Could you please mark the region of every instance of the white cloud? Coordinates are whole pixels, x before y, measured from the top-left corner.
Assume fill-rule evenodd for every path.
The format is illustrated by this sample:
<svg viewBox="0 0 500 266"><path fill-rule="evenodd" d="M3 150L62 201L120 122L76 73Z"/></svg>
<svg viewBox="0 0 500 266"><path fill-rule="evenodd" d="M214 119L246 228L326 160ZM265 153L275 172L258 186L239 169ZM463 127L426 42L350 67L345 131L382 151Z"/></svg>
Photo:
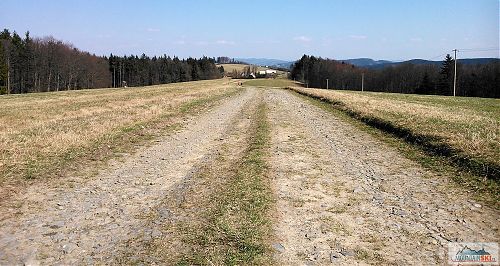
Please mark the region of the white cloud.
<svg viewBox="0 0 500 266"><path fill-rule="evenodd" d="M178 41L174 41L173 43L178 45L182 45L186 44L186 41L184 40L176 40Z"/></svg>
<svg viewBox="0 0 500 266"><path fill-rule="evenodd" d="M369 38L365 35L349 35L349 38L357 40L363 40Z"/></svg>
<svg viewBox="0 0 500 266"><path fill-rule="evenodd" d="M301 42L307 43L311 41L311 38L304 36L296 36L298 37L294 37L293 40Z"/></svg>
<svg viewBox="0 0 500 266"><path fill-rule="evenodd" d="M235 45L235 42L233 41L222 40L218 40L217 39L216 44L223 45Z"/></svg>
<svg viewBox="0 0 500 266"><path fill-rule="evenodd" d="M193 44L200 46L204 46L209 44L209 42L205 41L198 41Z"/></svg>
<svg viewBox="0 0 500 266"><path fill-rule="evenodd" d="M252 40L254 41L250 41L250 43L257 44L277 44L281 42L274 40Z"/></svg>
<svg viewBox="0 0 500 266"><path fill-rule="evenodd" d="M112 38L111 37L111 35L107 34L99 34L98 33L97 38L104 39Z"/></svg>
<svg viewBox="0 0 500 266"><path fill-rule="evenodd" d="M424 40L422 38L418 37L413 37L415 38L411 38L410 41L413 42L421 42Z"/></svg>
<svg viewBox="0 0 500 266"><path fill-rule="evenodd" d="M154 28L149 28L147 29L146 30L146 31L151 32L160 32L160 29Z"/></svg>

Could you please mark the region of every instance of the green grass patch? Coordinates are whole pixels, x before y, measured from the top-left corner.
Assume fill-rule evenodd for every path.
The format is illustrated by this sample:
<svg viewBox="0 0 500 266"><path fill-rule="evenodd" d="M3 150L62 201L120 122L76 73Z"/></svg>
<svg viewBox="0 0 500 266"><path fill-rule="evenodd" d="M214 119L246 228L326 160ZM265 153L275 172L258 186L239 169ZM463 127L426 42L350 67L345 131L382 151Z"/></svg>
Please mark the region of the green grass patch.
<svg viewBox="0 0 500 266"><path fill-rule="evenodd" d="M289 86L293 86L295 85L294 81L287 79L282 79L276 78L278 79L257 79L249 80L244 82L243 85L248 86L272 87L278 87L283 88Z"/></svg>

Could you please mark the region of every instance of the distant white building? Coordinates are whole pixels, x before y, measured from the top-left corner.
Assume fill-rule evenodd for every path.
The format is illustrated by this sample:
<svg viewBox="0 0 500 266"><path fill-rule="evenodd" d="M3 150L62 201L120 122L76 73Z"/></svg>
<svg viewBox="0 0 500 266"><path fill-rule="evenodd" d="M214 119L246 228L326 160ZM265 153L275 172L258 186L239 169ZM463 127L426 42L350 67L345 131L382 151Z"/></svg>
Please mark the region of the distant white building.
<svg viewBox="0 0 500 266"><path fill-rule="evenodd" d="M258 75L262 77L265 76L269 77L270 76L277 74L277 71L276 70L268 69L266 70L262 70L258 71Z"/></svg>

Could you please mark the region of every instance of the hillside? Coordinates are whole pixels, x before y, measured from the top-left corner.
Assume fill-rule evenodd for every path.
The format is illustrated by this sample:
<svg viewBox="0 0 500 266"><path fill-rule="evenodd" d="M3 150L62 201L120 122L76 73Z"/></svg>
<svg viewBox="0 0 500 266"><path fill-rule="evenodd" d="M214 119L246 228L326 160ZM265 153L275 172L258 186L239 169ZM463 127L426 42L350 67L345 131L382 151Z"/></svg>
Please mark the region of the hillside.
<svg viewBox="0 0 500 266"><path fill-rule="evenodd" d="M435 61L420 59L414 59L398 62L394 62L386 60L375 60L368 58L359 58L357 59L353 59L337 60L352 64L359 67L373 68L377 69L392 66L397 66L403 64L407 64L409 63L417 65L442 65L442 60ZM463 59L459 58L458 61L461 64L469 65L478 64L484 64L496 61L500 63L500 59L496 58L465 58Z"/></svg>
<svg viewBox="0 0 500 266"><path fill-rule="evenodd" d="M244 62L249 64L261 66L265 66L279 68L289 69L291 65L295 61L289 61L276 59L260 58L236 58L236 60Z"/></svg>
<svg viewBox="0 0 500 266"><path fill-rule="evenodd" d="M223 67L225 72L227 73L231 73L234 69L235 70L239 72L241 72L247 67L252 65L244 64L216 64L217 67L221 66ZM258 71L269 69L270 68L259 66L258 67Z"/></svg>

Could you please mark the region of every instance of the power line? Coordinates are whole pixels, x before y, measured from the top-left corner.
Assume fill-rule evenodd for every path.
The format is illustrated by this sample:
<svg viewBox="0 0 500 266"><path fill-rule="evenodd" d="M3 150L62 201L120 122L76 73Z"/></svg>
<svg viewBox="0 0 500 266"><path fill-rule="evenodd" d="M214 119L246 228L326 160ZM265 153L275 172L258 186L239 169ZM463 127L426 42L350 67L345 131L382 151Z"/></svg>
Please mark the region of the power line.
<svg viewBox="0 0 500 266"><path fill-rule="evenodd" d="M500 48L498 47L487 47L485 48L459 48L460 51L493 51L498 50L496 51L500 50Z"/></svg>
<svg viewBox="0 0 500 266"><path fill-rule="evenodd" d="M447 52L442 54L441 54L428 59L426 60L432 61L433 59L440 58L450 53Z"/></svg>
<svg viewBox="0 0 500 266"><path fill-rule="evenodd" d="M459 50L462 52L468 53L473 52L480 52L495 51L500 51L500 49L484 49L482 50L464 50L466 51Z"/></svg>

